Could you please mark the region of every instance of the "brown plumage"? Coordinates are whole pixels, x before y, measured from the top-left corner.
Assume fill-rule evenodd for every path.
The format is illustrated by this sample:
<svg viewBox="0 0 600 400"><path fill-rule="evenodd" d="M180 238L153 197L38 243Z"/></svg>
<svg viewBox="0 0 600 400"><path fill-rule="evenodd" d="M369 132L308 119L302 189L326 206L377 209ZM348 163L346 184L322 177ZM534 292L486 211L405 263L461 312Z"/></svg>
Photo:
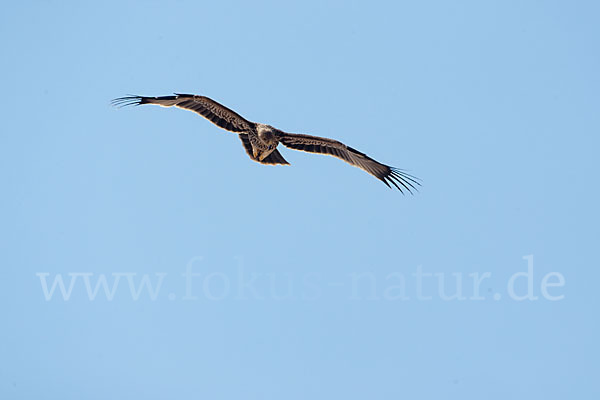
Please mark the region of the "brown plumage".
<svg viewBox="0 0 600 400"><path fill-rule="evenodd" d="M411 193L420 184L417 178L401 170L380 163L363 153L332 139L302 134L287 133L268 125L249 121L230 109L207 97L187 94L176 94L172 96L153 97L131 96L114 99L111 104L119 107L133 105L154 104L166 107L176 107L196 112L221 128L238 134L247 153L252 160L265 164L279 164L290 165L276 149L279 143L289 148L314 153L332 155L366 171L390 187L390 183L403 193L403 189Z"/></svg>

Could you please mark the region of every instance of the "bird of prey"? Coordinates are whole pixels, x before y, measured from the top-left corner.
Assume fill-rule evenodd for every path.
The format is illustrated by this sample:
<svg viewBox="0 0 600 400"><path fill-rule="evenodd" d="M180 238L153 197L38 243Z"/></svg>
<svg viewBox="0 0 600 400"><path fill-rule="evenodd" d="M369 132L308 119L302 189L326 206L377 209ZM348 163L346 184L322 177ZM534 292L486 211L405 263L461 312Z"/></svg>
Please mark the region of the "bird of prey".
<svg viewBox="0 0 600 400"><path fill-rule="evenodd" d="M420 184L417 178L403 171L378 162L365 154L333 139L301 134L288 133L266 124L251 122L230 109L207 97L189 94L175 94L171 96L149 97L135 95L118 98L112 101L113 105L119 107L134 105L153 104L165 107L176 107L196 112L216 125L224 129L238 134L247 153L251 159L263 164L280 164L289 165L277 149L279 143L289 148L314 153L327 154L341 159L352 165L360 168L377 178L391 188L390 183L403 193L406 191L410 193Z"/></svg>

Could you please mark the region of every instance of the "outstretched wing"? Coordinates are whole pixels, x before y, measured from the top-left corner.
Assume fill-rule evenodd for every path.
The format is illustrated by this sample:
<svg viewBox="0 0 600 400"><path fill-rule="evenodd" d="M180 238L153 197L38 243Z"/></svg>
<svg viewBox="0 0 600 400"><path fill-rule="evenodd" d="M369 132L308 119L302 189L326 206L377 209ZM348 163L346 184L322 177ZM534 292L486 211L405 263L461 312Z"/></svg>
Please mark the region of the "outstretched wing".
<svg viewBox="0 0 600 400"><path fill-rule="evenodd" d="M245 132L255 129L255 124L245 119L235 112L230 109L207 97L187 94L176 94L172 96L153 97L135 96L122 97L113 100L112 104L120 107L133 105L154 104L166 107L170 107L174 106L180 108L193 111L199 114L223 129L238 133Z"/></svg>
<svg viewBox="0 0 600 400"><path fill-rule="evenodd" d="M301 134L293 134L282 132L278 135L279 142L287 147L294 149L314 153L327 154L341 159L368 172L383 182L390 188L390 182L403 193L402 187L410 193L414 190L417 190L416 186L421 186L417 178L401 170L379 163L365 154L358 151L338 141L326 138L319 137Z"/></svg>

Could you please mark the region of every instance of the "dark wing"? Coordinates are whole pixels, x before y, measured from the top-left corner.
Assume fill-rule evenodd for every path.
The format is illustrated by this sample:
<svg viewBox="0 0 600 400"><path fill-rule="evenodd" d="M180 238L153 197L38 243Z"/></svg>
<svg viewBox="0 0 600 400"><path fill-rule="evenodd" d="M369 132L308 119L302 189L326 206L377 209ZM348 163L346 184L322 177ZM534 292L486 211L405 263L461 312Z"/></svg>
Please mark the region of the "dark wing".
<svg viewBox="0 0 600 400"><path fill-rule="evenodd" d="M293 134L281 132L278 137L280 143L287 147L308 152L326 154L334 156L362 169L371 174L383 182L390 188L390 182L403 193L402 187L412 194L412 189L417 190L416 186L420 186L418 179L398 169L379 163L365 154L358 151L338 141L326 138L300 134Z"/></svg>
<svg viewBox="0 0 600 400"><path fill-rule="evenodd" d="M255 124L245 119L235 112L228 108L207 97L187 94L176 94L173 96L151 97L137 96L130 96L113 99L112 104L120 107L133 105L154 104L166 107L170 107L174 106L180 108L193 111L201 115L221 128L238 133L243 132L247 132L254 129Z"/></svg>
<svg viewBox="0 0 600 400"><path fill-rule="evenodd" d="M278 164L289 165L289 164L278 151L277 149L276 149L264 159L261 161L255 158L253 154L252 146L248 137L248 134L240 134L239 136L247 153L252 160L265 164L271 164L273 165Z"/></svg>

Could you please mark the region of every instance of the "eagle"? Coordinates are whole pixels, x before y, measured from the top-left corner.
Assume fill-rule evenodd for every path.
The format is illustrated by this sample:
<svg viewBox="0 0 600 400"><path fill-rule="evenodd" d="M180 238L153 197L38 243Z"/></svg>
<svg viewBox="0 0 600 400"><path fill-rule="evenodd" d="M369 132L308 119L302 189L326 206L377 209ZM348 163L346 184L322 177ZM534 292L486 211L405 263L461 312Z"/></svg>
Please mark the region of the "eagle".
<svg viewBox="0 0 600 400"><path fill-rule="evenodd" d="M285 165L290 165L277 149L279 144L292 149L313 153L326 154L336 157L371 174L391 188L390 184L394 185L402 194L406 191L412 194L420 186L419 179L399 169L380 163L361 152L336 140L303 134L288 133L266 124L251 122L232 110L205 96L176 93L170 96L150 97L134 95L112 99L113 106L119 107L153 104L165 107L175 107L196 112L219 127L237 134L241 141L246 152L251 159L260 163L274 165L280 164Z"/></svg>

